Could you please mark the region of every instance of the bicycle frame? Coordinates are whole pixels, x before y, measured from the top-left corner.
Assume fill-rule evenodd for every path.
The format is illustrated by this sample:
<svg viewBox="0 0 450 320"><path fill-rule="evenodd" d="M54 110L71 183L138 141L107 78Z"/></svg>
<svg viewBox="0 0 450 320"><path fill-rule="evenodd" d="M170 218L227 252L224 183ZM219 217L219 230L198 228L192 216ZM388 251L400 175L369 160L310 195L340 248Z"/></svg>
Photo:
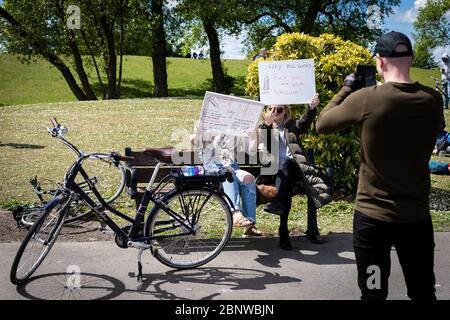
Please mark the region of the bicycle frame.
<svg viewBox="0 0 450 320"><path fill-rule="evenodd" d="M443 91L439 86L441 81L437 78L433 77L430 78L435 81L435 90L439 92L440 92L441 95L446 96L446 95Z"/></svg>
<svg viewBox="0 0 450 320"><path fill-rule="evenodd" d="M157 236L147 237L139 236L139 232L141 227L144 222L144 216L150 202L151 201L158 207L165 211L171 217L185 228L186 232L178 234L179 236L191 234L195 232L194 228L183 219L179 214L175 212L158 199L154 197L155 189L152 189L151 187L158 173L160 164L156 167L134 218L128 216L110 206L103 198L94 185L82 166L83 161L92 156L105 154L84 154L79 157L69 170L65 179L65 188L79 195L80 197L125 243L136 242L143 242L148 245L150 241L174 236ZM105 212L106 209L113 214L131 223L131 230L128 234L113 221ZM209 191L209 195L203 200L203 204L198 210L199 213L203 206L209 199L213 193L219 193L228 201L227 205L230 206L231 201L226 194L221 191L204 185L201 189ZM89 187L89 189L100 203L100 207L74 180L79 174L83 177L84 181ZM183 209L189 206L185 204L182 204Z"/></svg>
<svg viewBox="0 0 450 320"><path fill-rule="evenodd" d="M161 163L157 164L143 196L134 218L128 216L112 207L106 202L93 183L82 166L83 162L87 159L92 157L101 159L106 158L113 159L116 166L119 162L119 155L113 153L109 154L101 153L85 153L81 151L64 137L67 129L57 123L56 119L52 118L53 129L46 127L48 131L54 137L59 139L70 149L76 153L77 159L67 172L64 181L64 189L77 194L90 208L96 214L122 239L123 243L132 244L137 244L137 247L142 248L142 243L149 245L151 240L161 239L174 236L157 236L147 237L139 236L139 232L144 221L144 217L151 200L154 204L153 208L160 208L164 211L177 222L188 231L177 235L189 235L195 232L194 228L188 223L177 213L168 207L160 200L154 197L155 191L152 186L157 176ZM200 212L204 205L214 193L218 194L224 199L229 208L234 208L231 199L223 192L217 188L209 186L202 186L198 188L210 192L197 212ZM107 210L132 224L128 234L113 221L105 212ZM81 185L87 185L100 204L99 206L82 188ZM75 180L79 174L83 177L84 181L79 184ZM182 202L183 213L188 206Z"/></svg>
<svg viewBox="0 0 450 320"><path fill-rule="evenodd" d="M77 154L76 160L69 168L60 187L55 190L53 199L45 205L43 213L29 231L19 249L13 263L10 276L11 282L17 285L25 282L36 270L43 261L56 240L65 220L71 212L73 199L83 201L87 207L111 228L116 236L116 244L122 248L132 247L138 249L138 281L143 282L142 265L142 253L149 248L155 257L166 265L182 269L199 266L214 259L226 245L232 230L230 208L234 208L231 201L219 188L221 182L227 179L231 181L231 173L220 172L216 175L192 177L185 177L180 171L172 170L154 189L152 186L158 174L161 163L156 166L134 218L130 217L109 205L109 200L104 198L97 188L95 179L91 179L83 167L84 160L95 158L121 167L120 161L127 161L134 158L119 155L118 153L83 153L63 137L67 130L57 122L55 118L51 118L54 129L46 128L49 132ZM200 219L201 213L207 205L213 197L217 198L213 206L219 202L219 214L226 217L224 232L216 245L211 246L209 242L203 244ZM168 239L171 246L174 241L179 241L181 235L183 251L175 253L182 256L182 261L176 262L171 255L168 260L163 254L165 241L152 242L158 239ZM207 250L205 255L184 262L185 253L191 255L189 243L192 236L195 242L194 249L199 245ZM132 225L120 228L105 210L128 222ZM162 191L172 181L175 186L166 196ZM151 200L154 204L144 224L144 218ZM169 216L157 219L160 209ZM57 217L51 214L52 210L56 210ZM46 227L50 226L50 233L46 232ZM49 223L44 222L50 217ZM171 209L171 203L176 205ZM30 256L28 249L32 251ZM171 233L166 231L176 231Z"/></svg>

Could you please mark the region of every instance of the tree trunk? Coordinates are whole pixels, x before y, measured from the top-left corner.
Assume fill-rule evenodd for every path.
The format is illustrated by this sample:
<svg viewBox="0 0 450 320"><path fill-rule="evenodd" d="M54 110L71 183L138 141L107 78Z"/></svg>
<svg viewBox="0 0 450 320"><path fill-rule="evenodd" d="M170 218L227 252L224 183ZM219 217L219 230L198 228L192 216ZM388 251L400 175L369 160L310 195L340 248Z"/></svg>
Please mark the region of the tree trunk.
<svg viewBox="0 0 450 320"><path fill-rule="evenodd" d="M102 29L107 43L107 55L103 57L105 57L105 61L108 83L107 99L117 99L117 71L116 69L117 61L113 31L112 26L108 22L105 16L102 16L100 20Z"/></svg>
<svg viewBox="0 0 450 320"><path fill-rule="evenodd" d="M84 91L86 95L89 100L98 100L91 86L83 65L83 61L77 44L75 40L75 35L72 29L67 30L69 42L69 46L72 53L74 59L75 69L81 82ZM58 11L61 19L61 21L65 21L64 1L62 1L57 4Z"/></svg>
<svg viewBox="0 0 450 320"><path fill-rule="evenodd" d="M44 39L39 39L34 37L28 33L18 21L5 10L0 6L0 16L7 20L13 28L13 32L17 34L20 37L29 41L30 46L34 48L38 53L53 65L60 71L70 88L72 92L78 100L88 100L88 98L81 88L78 85L72 73L65 63L55 54L50 50L46 44Z"/></svg>
<svg viewBox="0 0 450 320"><path fill-rule="evenodd" d="M168 95L167 73L166 60L166 45L163 10L163 0L154 0L152 3L152 42L153 46L152 51L153 73L154 83L154 97L167 97Z"/></svg>
<svg viewBox="0 0 450 320"><path fill-rule="evenodd" d="M300 32L302 32L306 34L311 34L313 30L315 21L316 21L318 15L324 4L324 0L311 0L308 9L304 17L304 19L300 27Z"/></svg>
<svg viewBox="0 0 450 320"><path fill-rule="evenodd" d="M214 90L219 93L223 93L225 91L225 87L224 74L220 58L220 44L218 34L213 22L206 19L202 19L203 26L208 37L210 49L210 58L213 76Z"/></svg>
<svg viewBox="0 0 450 320"><path fill-rule="evenodd" d="M78 47L75 42L71 39L69 45L74 56L75 68L81 82L83 89L86 94L87 98L90 100L98 100L89 82L88 76L87 75L84 69L82 58L80 53Z"/></svg>
<svg viewBox="0 0 450 320"><path fill-rule="evenodd" d="M72 92L78 100L82 101L89 100L93 100L88 97L78 85L72 73L68 67L56 56L43 56L60 71L70 88Z"/></svg>
<svg viewBox="0 0 450 320"><path fill-rule="evenodd" d="M101 77L98 65L94 54L90 45L83 29L81 29L81 33L86 46L88 50L94 65L96 71L97 77L102 88L102 96L104 100L106 97L106 89L102 80Z"/></svg>

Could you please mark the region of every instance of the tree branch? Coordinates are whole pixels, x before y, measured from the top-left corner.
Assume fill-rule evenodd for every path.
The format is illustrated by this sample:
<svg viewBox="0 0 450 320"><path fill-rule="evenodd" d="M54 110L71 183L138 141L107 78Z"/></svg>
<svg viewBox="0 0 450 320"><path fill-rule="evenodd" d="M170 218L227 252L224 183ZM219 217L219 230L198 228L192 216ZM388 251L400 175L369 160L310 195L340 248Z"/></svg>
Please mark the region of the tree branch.
<svg viewBox="0 0 450 320"><path fill-rule="evenodd" d="M48 61L58 69L61 73L65 79L74 95L79 100L88 100L88 97L86 95L78 85L72 73L66 64L55 54L51 51L45 39L41 37L34 35L30 32L2 7L0 5L0 17L2 17L11 25L13 33L27 42L34 50Z"/></svg>

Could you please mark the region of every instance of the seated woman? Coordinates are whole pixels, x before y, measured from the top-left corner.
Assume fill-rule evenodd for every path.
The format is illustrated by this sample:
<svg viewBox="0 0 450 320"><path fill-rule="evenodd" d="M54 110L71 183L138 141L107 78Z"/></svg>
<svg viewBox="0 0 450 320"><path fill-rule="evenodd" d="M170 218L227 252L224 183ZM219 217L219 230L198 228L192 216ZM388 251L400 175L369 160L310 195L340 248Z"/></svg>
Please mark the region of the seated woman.
<svg viewBox="0 0 450 320"><path fill-rule="evenodd" d="M225 167L231 170L233 174L234 182L225 181L223 184L224 191L233 203L235 209L232 213L233 217L233 225L236 227L245 227L244 234L248 236L261 236L263 233L256 228L256 188L255 179L252 174L244 170L239 169L238 163L234 159L234 154L239 145L234 142L230 143L233 139L222 134L210 132L202 132L198 122L194 129L194 133L191 137L191 142L194 146L201 154L202 161L208 171L212 167Z"/></svg>
<svg viewBox="0 0 450 320"><path fill-rule="evenodd" d="M260 136L265 133L268 137L263 141L279 141L278 154L272 155L272 158L278 158L279 169L276 177L277 197L272 203L265 207L265 211L280 215L280 226L279 230L280 238L280 245L283 249L290 250L291 246L287 225L288 217L292 202L291 195L291 191L296 183L301 182L304 190L308 198L308 202L312 201L317 209L318 208L329 202L331 197L328 193L328 187L317 174L313 166L308 163L305 153L300 141L300 135L307 132L317 113L317 107L319 103L318 95L315 95L303 116L299 120L295 121L291 117L289 106L283 105L270 105L268 114L264 118L264 122L260 127ZM317 225L315 225L314 230L307 230L307 236L321 242ZM269 145L265 148L270 152L273 148Z"/></svg>

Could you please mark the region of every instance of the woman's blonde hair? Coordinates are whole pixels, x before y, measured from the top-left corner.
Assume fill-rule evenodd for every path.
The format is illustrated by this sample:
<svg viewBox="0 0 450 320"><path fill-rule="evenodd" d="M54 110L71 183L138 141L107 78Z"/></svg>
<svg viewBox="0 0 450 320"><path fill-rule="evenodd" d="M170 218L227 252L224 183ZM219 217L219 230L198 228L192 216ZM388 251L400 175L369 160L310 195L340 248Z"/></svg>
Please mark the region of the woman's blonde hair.
<svg viewBox="0 0 450 320"><path fill-rule="evenodd" d="M284 115L284 123L291 119L291 114L290 105L276 105L279 106L283 106L285 110ZM265 116L267 116L269 115L269 111L270 105L266 108Z"/></svg>

